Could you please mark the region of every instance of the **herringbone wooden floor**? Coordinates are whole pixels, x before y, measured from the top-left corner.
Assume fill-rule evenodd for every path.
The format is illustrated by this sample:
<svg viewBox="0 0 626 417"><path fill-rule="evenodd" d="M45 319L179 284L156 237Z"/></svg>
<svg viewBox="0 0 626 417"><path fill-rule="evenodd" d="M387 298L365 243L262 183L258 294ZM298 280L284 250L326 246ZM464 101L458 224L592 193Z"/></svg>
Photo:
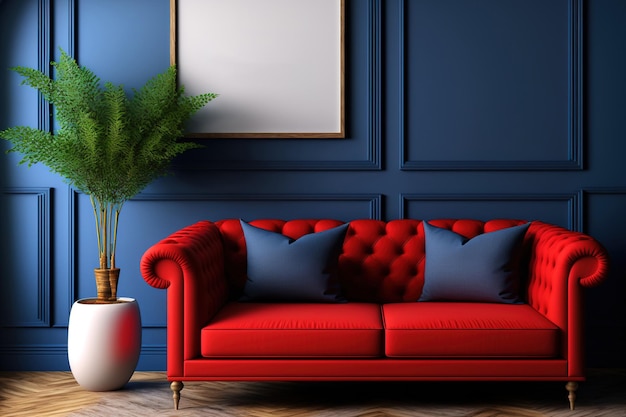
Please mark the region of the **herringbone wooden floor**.
<svg viewBox="0 0 626 417"><path fill-rule="evenodd" d="M174 411L168 382L163 372L136 372L131 381L123 390L103 393L88 392L79 387L69 372L0 372L0 416L22 417L81 416L110 416L114 417L137 416L210 416L265 417L269 416L290 417L316 416L323 417L445 417L460 416L483 417L537 417L541 416L566 417L626 417L626 370L593 370L579 389L576 411L569 411L566 392L562 383L511 382L493 383L374 382L370 383L342 382L222 382L186 383L182 395L180 410Z"/></svg>

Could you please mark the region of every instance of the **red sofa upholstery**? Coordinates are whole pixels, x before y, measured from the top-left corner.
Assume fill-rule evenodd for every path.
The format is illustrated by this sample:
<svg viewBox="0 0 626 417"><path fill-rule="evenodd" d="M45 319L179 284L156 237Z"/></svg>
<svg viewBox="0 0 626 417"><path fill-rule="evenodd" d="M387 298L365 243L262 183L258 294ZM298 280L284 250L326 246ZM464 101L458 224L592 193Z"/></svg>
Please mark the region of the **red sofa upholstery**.
<svg viewBox="0 0 626 417"><path fill-rule="evenodd" d="M141 261L141 274L151 286L167 290L167 371L177 408L183 381L244 380L380 380L485 381L514 380L567 381L570 403L573 409L577 382L584 380L583 289L600 283L608 273L608 257L602 246L590 236L534 220L524 236L522 267L523 272L522 304L463 302L418 302L424 285L425 253L424 227L420 220L355 220L350 223L339 258L338 273L347 303L237 302L247 279L246 245L240 221L232 219L214 222L202 221L176 232L147 250ZM335 220L256 220L249 224L297 239L306 234L323 231L343 224ZM453 231L468 238L525 223L520 220L432 220L429 224Z"/></svg>

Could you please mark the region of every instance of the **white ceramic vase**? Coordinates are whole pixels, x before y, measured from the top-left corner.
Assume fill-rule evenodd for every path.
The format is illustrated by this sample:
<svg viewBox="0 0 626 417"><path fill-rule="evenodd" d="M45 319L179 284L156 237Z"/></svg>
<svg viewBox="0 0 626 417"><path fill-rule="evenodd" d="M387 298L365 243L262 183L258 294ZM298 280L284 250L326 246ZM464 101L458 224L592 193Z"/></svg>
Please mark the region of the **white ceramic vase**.
<svg viewBox="0 0 626 417"><path fill-rule="evenodd" d="M113 303L97 304L94 299L82 299L75 302L72 307L70 314L68 332L68 359L73 376L80 386L89 391L108 391L120 389L129 381L137 365L141 347L141 320L139 308L137 301L131 298L118 298L118 302Z"/></svg>

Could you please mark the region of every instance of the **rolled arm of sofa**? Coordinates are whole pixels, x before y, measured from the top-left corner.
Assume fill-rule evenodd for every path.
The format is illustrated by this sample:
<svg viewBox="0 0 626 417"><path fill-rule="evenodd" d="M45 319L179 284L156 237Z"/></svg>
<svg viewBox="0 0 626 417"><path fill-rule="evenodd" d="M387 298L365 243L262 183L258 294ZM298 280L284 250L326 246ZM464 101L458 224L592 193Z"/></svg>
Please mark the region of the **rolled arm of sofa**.
<svg viewBox="0 0 626 417"><path fill-rule="evenodd" d="M568 361L568 372L571 377L579 377L584 375L583 294L584 287L591 287L599 284L607 277L609 269L609 258L606 250L599 242L590 236L557 226L535 221L528 230L528 235L531 246L528 283L528 303L562 329L563 335L562 354Z"/></svg>
<svg viewBox="0 0 626 417"><path fill-rule="evenodd" d="M590 287L597 285L605 279L608 273L609 265L608 255L604 247L596 240L590 236L579 232L575 232L555 225L534 221L528 231L532 243L529 271L529 301L547 302L553 293L573 280L572 284Z"/></svg>
<svg viewBox="0 0 626 417"><path fill-rule="evenodd" d="M198 356L200 349L200 330L225 303L228 296L228 289L224 275L224 253L221 235L216 225L208 221L200 221L176 232L152 246L143 255L140 265L141 274L148 284L159 289L168 289L167 303L168 339L168 375L182 375L182 360Z"/></svg>
<svg viewBox="0 0 626 417"><path fill-rule="evenodd" d="M156 288L163 289L168 288L172 285L177 285L176 279L182 277L207 279L211 281L223 281L223 267L224 262L222 241L219 229L212 223L208 221L201 221L175 232L154 245L145 252L141 260L141 273L147 283ZM182 276L174 272L173 267L183 273Z"/></svg>

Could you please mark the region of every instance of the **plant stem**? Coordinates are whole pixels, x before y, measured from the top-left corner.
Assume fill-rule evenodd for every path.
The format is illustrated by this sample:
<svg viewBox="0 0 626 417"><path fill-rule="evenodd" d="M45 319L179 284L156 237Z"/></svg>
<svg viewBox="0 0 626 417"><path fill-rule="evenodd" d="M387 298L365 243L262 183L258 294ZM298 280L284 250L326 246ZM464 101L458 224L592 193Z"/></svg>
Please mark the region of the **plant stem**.
<svg viewBox="0 0 626 417"><path fill-rule="evenodd" d="M98 245L99 263L101 269L111 268L115 268L115 258L119 218L123 203L104 203L96 197L90 194L90 199L94 213Z"/></svg>
<svg viewBox="0 0 626 417"><path fill-rule="evenodd" d="M122 207L123 203L115 205L114 212L115 210L115 215L114 222L112 238L111 257L111 268L115 268L115 258L116 250L117 234L119 221L119 217Z"/></svg>
<svg viewBox="0 0 626 417"><path fill-rule="evenodd" d="M108 241L107 224L107 208L101 202L100 206L101 226L102 228L101 233L102 239L102 243L100 255L100 268L107 268L107 262L108 264L107 255L107 245Z"/></svg>
<svg viewBox="0 0 626 417"><path fill-rule="evenodd" d="M102 232L102 212L101 203L93 195L89 195L94 214L96 230L98 246L98 254L100 267L101 269L106 268L106 256L103 260Z"/></svg>

